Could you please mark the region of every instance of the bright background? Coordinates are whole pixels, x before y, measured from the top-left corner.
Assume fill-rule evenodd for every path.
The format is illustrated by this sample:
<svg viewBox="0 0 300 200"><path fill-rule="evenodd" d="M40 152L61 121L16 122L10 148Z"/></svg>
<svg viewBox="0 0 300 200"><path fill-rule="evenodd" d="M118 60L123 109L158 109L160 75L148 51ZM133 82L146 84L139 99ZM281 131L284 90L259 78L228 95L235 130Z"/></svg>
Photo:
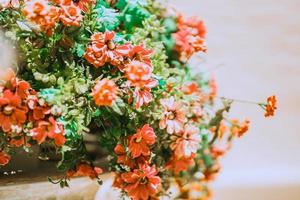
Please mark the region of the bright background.
<svg viewBox="0 0 300 200"><path fill-rule="evenodd" d="M176 8L188 15L197 15L205 20L208 31L207 39L208 51L208 62L211 68L218 68L212 71L216 76L219 87L219 96L256 101L264 101L266 96L276 94L279 102L278 111L275 118L269 119L264 119L262 110L254 105L234 104L232 112L233 117L252 119L250 130L245 136L236 142L231 150L222 161L223 170L214 184L215 192L215 200L263 200L267 199L272 200L300 200L300 124L299 120L300 106L300 0L186 0L169 0ZM203 66L199 65L199 71Z"/></svg>
<svg viewBox="0 0 300 200"><path fill-rule="evenodd" d="M235 142L234 146L222 161L223 170L213 185L214 191L214 200L300 200L300 194L300 116L300 5L300 0L169 0L175 7L187 15L197 15L205 20L208 29L207 42L209 49L207 61L209 68L218 68L213 71L219 84L219 96L256 101L264 101L267 96L276 94L279 102L277 115L273 118L267 119L263 118L263 112L260 108L253 105L235 104L232 111L232 117L251 119L251 129L243 138ZM98 188L97 184L87 179L72 180L71 189L62 190L48 182L24 185L0 187L0 199L17 199L21 196L28 200L46 197L43 199L92 199ZM111 188L111 182L97 193L109 195L107 191ZM199 70L207 71L207 67L200 65ZM117 199L111 196L111 197L96 199Z"/></svg>

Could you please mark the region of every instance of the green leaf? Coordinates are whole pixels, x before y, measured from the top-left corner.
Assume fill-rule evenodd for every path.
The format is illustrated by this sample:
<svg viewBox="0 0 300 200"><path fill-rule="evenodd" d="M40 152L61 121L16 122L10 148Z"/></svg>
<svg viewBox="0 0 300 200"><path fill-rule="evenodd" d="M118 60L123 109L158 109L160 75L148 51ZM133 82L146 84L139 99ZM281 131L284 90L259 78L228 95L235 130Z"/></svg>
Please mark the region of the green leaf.
<svg viewBox="0 0 300 200"><path fill-rule="evenodd" d="M78 57L82 57L84 55L85 51L85 45L77 43L76 43L74 47L73 52L75 52Z"/></svg>
<svg viewBox="0 0 300 200"><path fill-rule="evenodd" d="M98 8L93 11L96 13L97 13L97 21L99 24L101 28L100 27L100 31L110 30L111 31L118 27L120 23L119 18L118 20L119 14L116 10L109 8L107 8L103 6L99 6Z"/></svg>
<svg viewBox="0 0 300 200"><path fill-rule="evenodd" d="M49 103L51 104L52 103L55 101L55 97L57 96L60 91L60 90L52 88L48 88L46 89L41 89L39 93L38 94L39 97L44 99Z"/></svg>
<svg viewBox="0 0 300 200"><path fill-rule="evenodd" d="M117 4L116 5L117 8L120 9L121 14L119 16L119 20L124 23L124 26L127 32L133 32L133 29L136 27L140 27L143 25L143 21L147 18L150 17L150 13L142 6L145 6L147 4L143 1L131 0L119 0Z"/></svg>
<svg viewBox="0 0 300 200"><path fill-rule="evenodd" d="M171 33L171 32L175 32L177 28L177 26L176 19L171 17L166 18L163 22L163 24L166 30L166 32Z"/></svg>

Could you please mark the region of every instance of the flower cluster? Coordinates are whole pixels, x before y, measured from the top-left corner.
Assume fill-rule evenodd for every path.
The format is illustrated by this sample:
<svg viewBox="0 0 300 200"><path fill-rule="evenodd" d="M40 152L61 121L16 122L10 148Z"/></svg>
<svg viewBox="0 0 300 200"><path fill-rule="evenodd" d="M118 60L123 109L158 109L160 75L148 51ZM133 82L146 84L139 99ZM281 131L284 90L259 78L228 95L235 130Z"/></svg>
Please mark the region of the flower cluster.
<svg viewBox="0 0 300 200"><path fill-rule="evenodd" d="M194 17L193 17L186 19L181 15L179 15L178 20L178 28L177 32L173 33L173 37L175 38L176 44L175 50L179 53L180 57L179 58L181 61L186 62L194 53L199 52L206 52L207 49L205 45L205 41L206 29L203 21L199 20Z"/></svg>
<svg viewBox="0 0 300 200"><path fill-rule="evenodd" d="M114 150L118 157L117 162L118 163L128 167L130 170L122 173L118 173L114 185L126 191L131 198L136 200L143 199L147 200L150 196L155 196L159 190L161 180L158 175L158 171L154 165L150 166L150 157L151 153L150 148L155 142L156 136L153 129L147 124L140 129L137 129L137 132L129 137L126 142L128 145L128 153L122 144L117 144Z"/></svg>
<svg viewBox="0 0 300 200"><path fill-rule="evenodd" d="M30 87L29 83L23 80L13 77L6 85L1 87L0 108L1 108L0 115L0 125L2 130L7 138L10 146L20 147L21 146L30 146L35 140L39 145L47 140L53 140L56 146L62 146L66 141L64 134L64 128L54 117L51 112L51 107L48 106L46 102L39 98L36 92ZM2 151L2 157L6 158L10 158ZM2 164L6 164L8 163L3 161Z"/></svg>
<svg viewBox="0 0 300 200"><path fill-rule="evenodd" d="M0 167L9 164L14 147L23 147L26 151L33 146L44 144L51 145L60 156L58 168L64 172L63 177L56 182L63 186L68 186L68 182L72 177L87 176L100 182L100 174L107 170L115 173L115 180L113 185L134 200L158 199L162 195L167 194L171 184L177 184L180 192L177 199L195 199L208 200L212 196L206 182L213 180L221 169L220 160L231 147L233 140L245 135L249 127L249 120L228 119L227 113L236 100L217 96L217 81L207 73L191 72L188 60L198 52L206 52L205 40L206 36L206 29L203 21L194 17L186 18L179 14L175 15L155 1L144 1L140 3L130 0L109 1L97 0L0 0L0 26L6 34L7 40L13 40L12 45L20 51L19 60L10 64L19 73L1 81L5 84L0 87ZM267 99L267 103L255 103L264 109L266 117L273 116L277 107L276 97L272 96ZM104 156L111 166L107 169L96 166L97 160ZM97 148L87 148L94 143L86 140L88 134L93 134Z"/></svg>
<svg viewBox="0 0 300 200"><path fill-rule="evenodd" d="M134 87L134 92L132 92L132 95L135 99L135 104L136 108L140 108L141 106L146 105L152 101L151 88L157 86L157 81L153 77L153 70L152 63L150 57L153 51L152 49L146 49L143 44L137 45L133 45L129 43L121 44L117 44L114 40L115 32L107 31L103 33L96 33L92 35L91 40L91 44L87 48L84 55L85 59L96 68L101 67L108 63L112 65L117 67L124 75L127 79L126 88ZM99 83L108 82L107 80L102 80L95 86L93 95L96 100L100 93L99 87ZM115 99L116 89L111 89L111 95L115 97L107 104L104 103L104 105L111 105L113 100ZM101 105L97 99L96 101L96 105ZM113 81L109 81L111 85Z"/></svg>
<svg viewBox="0 0 300 200"><path fill-rule="evenodd" d="M73 26L78 27L83 19L81 12L83 8L82 2L79 7L79 5L74 3L70 0L57 0L53 1L58 4L53 6L49 0L27 0L23 9L23 12L27 19L36 24L44 31L49 35L53 34L53 30L56 24L59 20L66 26Z"/></svg>

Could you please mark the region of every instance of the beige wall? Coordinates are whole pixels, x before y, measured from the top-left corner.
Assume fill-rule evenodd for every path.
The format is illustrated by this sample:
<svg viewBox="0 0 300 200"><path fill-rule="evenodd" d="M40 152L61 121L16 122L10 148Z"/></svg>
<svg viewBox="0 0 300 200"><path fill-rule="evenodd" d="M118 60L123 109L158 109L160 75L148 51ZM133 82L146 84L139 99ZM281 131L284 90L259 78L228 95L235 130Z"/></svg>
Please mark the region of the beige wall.
<svg viewBox="0 0 300 200"><path fill-rule="evenodd" d="M262 110L252 105L235 104L232 116L237 117L249 117L251 121L251 129L246 136L235 143L234 147L223 161L223 171L215 183L216 193L216 199L231 199L244 200L248 199L263 200L269 195L267 199L279 199L300 200L300 131L300 45L300 0L294 0L171 0L179 9L187 14L195 14L202 17L206 22L208 30L207 42L209 48L208 63L213 67L221 65L214 73L219 84L219 95L242 99L263 101L266 96L276 94L279 101L279 108L276 117L269 119L264 119ZM245 187L274 187L274 190L264 190L266 194L262 194L261 190L244 190ZM233 195L233 190L240 192L248 195ZM291 194L285 198L279 195ZM291 192L285 191L286 187L290 188ZM241 188L235 188L238 184Z"/></svg>

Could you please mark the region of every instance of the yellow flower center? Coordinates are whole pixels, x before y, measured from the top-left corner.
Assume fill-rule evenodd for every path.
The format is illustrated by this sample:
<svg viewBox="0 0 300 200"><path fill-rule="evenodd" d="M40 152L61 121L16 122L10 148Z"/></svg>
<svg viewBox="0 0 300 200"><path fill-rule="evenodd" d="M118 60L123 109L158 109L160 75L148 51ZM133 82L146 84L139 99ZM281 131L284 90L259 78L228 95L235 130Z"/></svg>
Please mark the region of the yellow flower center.
<svg viewBox="0 0 300 200"><path fill-rule="evenodd" d="M110 40L107 45L110 50L114 50L116 46L115 45L113 41L111 40Z"/></svg>
<svg viewBox="0 0 300 200"><path fill-rule="evenodd" d="M148 183L148 179L145 177L144 177L140 179L140 184L147 184Z"/></svg>
<svg viewBox="0 0 300 200"><path fill-rule="evenodd" d="M139 137L135 139L135 141L136 143L140 143L142 141L142 137Z"/></svg>
<svg viewBox="0 0 300 200"><path fill-rule="evenodd" d="M176 116L174 112L168 112L168 119L171 120L175 119Z"/></svg>
<svg viewBox="0 0 300 200"><path fill-rule="evenodd" d="M3 111L4 114L7 115L11 115L13 111L13 107L9 106L6 106Z"/></svg>

